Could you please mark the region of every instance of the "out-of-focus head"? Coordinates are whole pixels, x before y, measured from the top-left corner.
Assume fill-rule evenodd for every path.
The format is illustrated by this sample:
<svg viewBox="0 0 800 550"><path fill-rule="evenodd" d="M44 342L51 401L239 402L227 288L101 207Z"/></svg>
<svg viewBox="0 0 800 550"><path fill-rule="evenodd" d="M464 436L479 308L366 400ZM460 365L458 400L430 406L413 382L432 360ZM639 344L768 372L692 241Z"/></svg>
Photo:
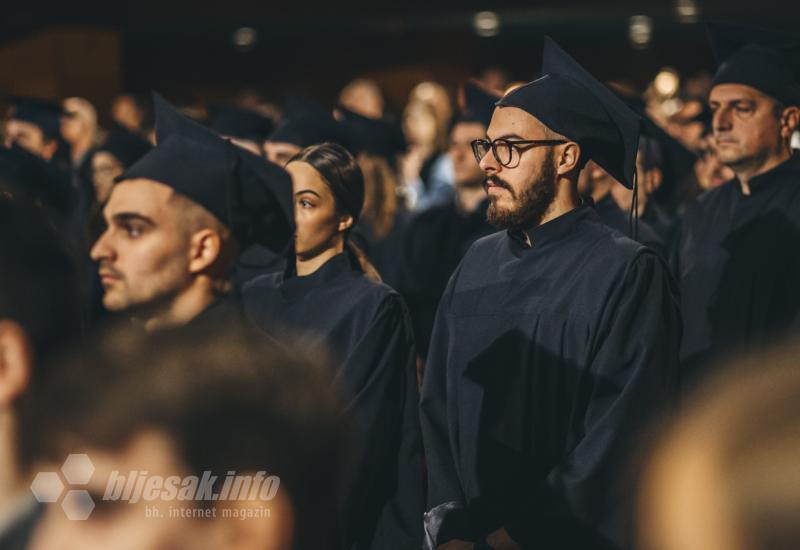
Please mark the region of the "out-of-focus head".
<svg viewBox="0 0 800 550"><path fill-rule="evenodd" d="M444 127L450 121L453 115L453 108L450 95L445 87L438 82L428 81L417 84L412 90L409 97L409 102L421 101L430 105L434 110L437 119Z"/></svg>
<svg viewBox="0 0 800 550"><path fill-rule="evenodd" d="M459 95L459 112L453 123L450 133L449 155L453 164L454 174L454 182L456 186L471 186L482 185L483 173L475 159L471 146L472 142L485 137L496 103L502 95L473 81L464 84Z"/></svg>
<svg viewBox="0 0 800 550"><path fill-rule="evenodd" d="M685 147L691 151L697 152L700 148L702 139L705 132L706 126L710 121L710 114L704 100L700 98L689 98L683 102L681 109L667 120L666 129L671 136L676 139Z"/></svg>
<svg viewBox="0 0 800 550"><path fill-rule="evenodd" d="M95 108L88 100L77 97L73 97L64 100L63 105L64 110L69 116L63 118L61 124L61 133L65 141L72 145L88 139L90 144L94 138L97 131L97 113Z"/></svg>
<svg viewBox="0 0 800 550"><path fill-rule="evenodd" d="M709 136L702 140L699 156L694 166L695 175L701 189L706 190L710 190L735 177L735 174L732 169L721 162L716 150L716 145L713 137Z"/></svg>
<svg viewBox="0 0 800 550"><path fill-rule="evenodd" d="M111 117L114 122L134 133L145 131L145 123L147 116L147 110L143 101L131 94L122 94L113 99L111 110Z"/></svg>
<svg viewBox="0 0 800 550"><path fill-rule="evenodd" d="M297 228L295 240L295 253L302 258L312 258L344 240L346 233L358 222L364 203L364 180L359 165L347 150L336 144L327 143L307 148L291 160L286 168L292 176L295 201L295 221Z"/></svg>
<svg viewBox="0 0 800 550"><path fill-rule="evenodd" d="M339 98L339 102L341 106L363 116L376 119L382 118L384 114L384 100L383 95L377 83L371 79L359 78L354 80L344 87L340 93Z"/></svg>
<svg viewBox="0 0 800 550"><path fill-rule="evenodd" d="M410 101L404 109L402 123L404 133L409 143L413 145L428 146L437 147L439 138L439 124L435 110L430 104L420 101Z"/></svg>
<svg viewBox="0 0 800 550"><path fill-rule="evenodd" d="M121 126L117 126L111 130L105 140L92 156L93 180L97 202L101 204L105 203L110 195L115 178L121 176L125 170L134 164L152 149L149 143L138 135L128 131Z"/></svg>
<svg viewBox="0 0 800 550"><path fill-rule="evenodd" d="M62 119L66 114L60 104L52 101L28 97L11 98L12 105L5 123L5 144L7 148L15 144L46 160L51 160L58 149L58 141L61 137L61 127Z"/></svg>
<svg viewBox="0 0 800 550"><path fill-rule="evenodd" d="M796 466L800 450L800 376L797 367L798 347L796 343L727 367L704 385L660 439L643 470L638 501L638 548L645 550L750 550L795 548L800 535L797 512L800 507L800 471Z"/></svg>
<svg viewBox="0 0 800 550"><path fill-rule="evenodd" d="M42 470L57 470L68 455L84 455L93 464L82 487L95 505L90 509L77 498L66 506L66 513L83 514L83 521L71 520L59 504L50 505L30 546L35 549L200 549L269 550L325 548L333 531L345 449L343 416L322 357L311 360L298 350L272 345L259 334L236 327L192 327L148 336L127 327L94 340L87 350L55 363L30 434L32 452L40 458ZM133 490L124 489L127 480Z"/></svg>

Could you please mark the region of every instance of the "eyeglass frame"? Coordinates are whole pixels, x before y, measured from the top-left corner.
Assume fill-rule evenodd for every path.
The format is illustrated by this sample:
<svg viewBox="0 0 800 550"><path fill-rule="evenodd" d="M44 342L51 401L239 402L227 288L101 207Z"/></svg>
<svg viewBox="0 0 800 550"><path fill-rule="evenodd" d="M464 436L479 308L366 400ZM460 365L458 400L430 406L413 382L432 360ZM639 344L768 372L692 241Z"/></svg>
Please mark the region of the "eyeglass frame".
<svg viewBox="0 0 800 550"><path fill-rule="evenodd" d="M513 159L513 150L516 149L520 151L520 154L533 147L541 145L558 145L568 143L568 140L551 139L547 140L512 140L504 138L498 138L494 140L480 139L474 140L470 143L474 157L480 163L485 154L480 158L477 151L477 145L480 143L485 143L489 145L489 149L498 163L504 167L509 167ZM512 153L512 157L507 163L503 163L496 152L495 143L503 141L511 146ZM524 150L521 145L529 145Z"/></svg>

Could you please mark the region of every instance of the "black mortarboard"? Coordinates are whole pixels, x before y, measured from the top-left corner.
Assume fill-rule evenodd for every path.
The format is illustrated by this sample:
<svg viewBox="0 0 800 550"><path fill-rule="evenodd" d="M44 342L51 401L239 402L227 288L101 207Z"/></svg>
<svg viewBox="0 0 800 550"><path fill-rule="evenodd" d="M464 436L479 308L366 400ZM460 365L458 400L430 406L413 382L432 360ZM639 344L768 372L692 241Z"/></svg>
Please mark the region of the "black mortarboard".
<svg viewBox="0 0 800 550"><path fill-rule="evenodd" d="M214 105L210 108L208 124L211 129L223 136L244 139L256 142L260 144L267 139L273 129L273 124L270 119L252 110L229 106Z"/></svg>
<svg viewBox="0 0 800 550"><path fill-rule="evenodd" d="M342 107L338 107L340 117L339 122L344 130L346 143L343 144L354 154L364 152L383 157L393 162L399 154L405 152L407 145L403 131L401 126L384 119L369 118Z"/></svg>
<svg viewBox="0 0 800 550"><path fill-rule="evenodd" d="M800 106L800 38L796 35L744 26L715 23L709 23L708 30L714 55L719 65L713 80L713 85L732 83L747 85L787 105Z"/></svg>
<svg viewBox="0 0 800 550"><path fill-rule="evenodd" d="M453 123L466 122L475 122L480 123L488 127L497 101L501 98L502 94L495 93L474 82L469 81L463 85L463 105L456 117Z"/></svg>
<svg viewBox="0 0 800 550"><path fill-rule="evenodd" d="M16 145L12 145L10 148L0 147L0 185L4 190L22 194L31 200L35 200L64 214L71 212L74 204L74 193L69 181L65 175L54 166L38 156Z"/></svg>
<svg viewBox="0 0 800 550"><path fill-rule="evenodd" d="M627 187L633 188L636 156L638 146L640 118L620 100L615 94L592 76L565 52L550 37L545 37L543 58L542 77L512 91L495 104L504 107L508 106L520 108L538 119L550 129L579 143L584 153Z"/></svg>
<svg viewBox="0 0 800 550"><path fill-rule="evenodd" d="M310 99L299 96L293 96L288 99L284 106L281 119L273 132L272 132L266 141L290 143L303 148L316 144L330 141L340 143L346 142L341 128L330 112L321 105Z"/></svg>
<svg viewBox="0 0 800 550"><path fill-rule="evenodd" d="M231 144L200 124L180 113L160 96L155 94L157 146L123 174L118 180L142 178L150 179L167 185L205 208L231 229L242 248L254 243L261 243L280 254L290 243L294 233L292 211L292 181L287 172L263 159Z"/></svg>
<svg viewBox="0 0 800 550"><path fill-rule="evenodd" d="M107 137L98 150L110 153L126 168L131 166L152 149L150 143L140 136L131 132L119 125L115 125L109 132Z"/></svg>
<svg viewBox="0 0 800 550"><path fill-rule="evenodd" d="M47 139L55 139L60 137L61 118L69 115L64 110L61 104L57 102L33 97L13 97L8 100L12 106L9 118L28 122L35 125L41 129Z"/></svg>

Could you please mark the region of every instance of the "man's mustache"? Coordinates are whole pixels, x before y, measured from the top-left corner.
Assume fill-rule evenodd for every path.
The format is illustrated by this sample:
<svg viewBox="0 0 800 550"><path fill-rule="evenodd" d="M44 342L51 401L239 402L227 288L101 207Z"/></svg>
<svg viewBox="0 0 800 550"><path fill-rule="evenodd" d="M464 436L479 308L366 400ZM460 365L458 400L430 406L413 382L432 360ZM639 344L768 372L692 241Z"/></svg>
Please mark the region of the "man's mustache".
<svg viewBox="0 0 800 550"><path fill-rule="evenodd" d="M107 275L115 278L122 279L124 275L120 271L115 269L109 264L107 262L101 261L98 267L98 272L102 275Z"/></svg>
<svg viewBox="0 0 800 550"><path fill-rule="evenodd" d="M514 191L509 183L496 176L488 176L484 182L484 190L488 191L489 184L497 186L507 190L513 195Z"/></svg>

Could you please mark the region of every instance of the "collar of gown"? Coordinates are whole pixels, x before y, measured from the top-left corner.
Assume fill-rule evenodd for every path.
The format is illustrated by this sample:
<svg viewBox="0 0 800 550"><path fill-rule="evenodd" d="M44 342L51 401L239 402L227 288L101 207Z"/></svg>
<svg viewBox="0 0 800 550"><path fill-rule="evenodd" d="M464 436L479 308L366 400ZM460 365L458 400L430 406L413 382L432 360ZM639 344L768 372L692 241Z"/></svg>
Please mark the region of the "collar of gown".
<svg viewBox="0 0 800 550"><path fill-rule="evenodd" d="M770 187L770 184L779 181L784 177L790 174L795 174L795 177L800 178L800 153L794 152L789 159L767 171L752 178L749 185L750 189L750 196L754 195L761 192ZM736 183L735 188L741 196L741 187L738 182L738 178L733 178Z"/></svg>
<svg viewBox="0 0 800 550"><path fill-rule="evenodd" d="M297 276L292 268L292 273L287 273L281 286L281 290L284 295L289 298L300 295L317 286L323 285L336 279L343 275L352 271L349 259L346 253L342 252L332 257L313 273L305 276Z"/></svg>
<svg viewBox="0 0 800 550"><path fill-rule="evenodd" d="M572 233L579 222L585 219L597 216L590 198L582 198L580 205L569 211L545 223L533 228L524 230L516 229L509 229L508 234L512 241L524 249L538 248L549 243L558 241Z"/></svg>

